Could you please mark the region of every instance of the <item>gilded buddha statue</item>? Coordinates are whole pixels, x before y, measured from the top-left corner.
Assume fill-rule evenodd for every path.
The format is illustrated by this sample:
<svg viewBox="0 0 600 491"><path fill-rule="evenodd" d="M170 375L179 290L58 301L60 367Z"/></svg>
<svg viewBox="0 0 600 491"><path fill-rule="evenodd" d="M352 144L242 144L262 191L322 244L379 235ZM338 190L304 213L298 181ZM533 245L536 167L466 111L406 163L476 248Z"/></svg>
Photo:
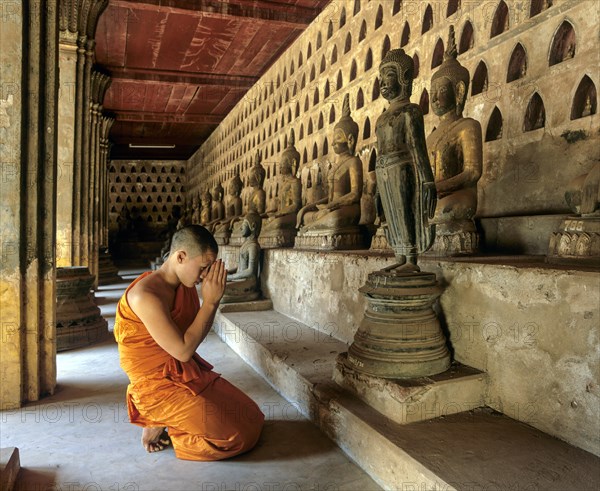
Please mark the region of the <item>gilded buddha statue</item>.
<svg viewBox="0 0 600 491"><path fill-rule="evenodd" d="M358 125L350 116L349 94L346 94L343 104L342 117L335 127L333 137L333 148L336 155L336 159L327 176L327 197L306 205L298 213L296 226L299 230L295 243L296 247L304 247L328 250L335 249L355 249L364 247L363 235L358 225L361 213L360 204L363 186L363 173L362 162L355 154L358 132Z"/></svg>
<svg viewBox="0 0 600 491"><path fill-rule="evenodd" d="M271 208L266 211L267 218L264 222L259 240L262 247L286 247L293 246L296 233L296 221L297 213L301 206L301 183L299 178L294 175L295 171L299 164L300 155L295 146L295 136L292 128L287 148L282 153L280 168L280 172L277 178L277 192Z"/></svg>
<svg viewBox="0 0 600 491"><path fill-rule="evenodd" d="M206 227L211 220L212 197L209 191L207 190L201 194L200 201L200 224Z"/></svg>
<svg viewBox="0 0 600 491"><path fill-rule="evenodd" d="M225 214L225 208L223 202L223 195L224 191L221 183L217 181L211 192L212 201L211 208L211 212L210 216L211 220L206 224L206 227L209 231L214 232L215 226L224 218Z"/></svg>
<svg viewBox="0 0 600 491"><path fill-rule="evenodd" d="M227 194L224 205L225 211L224 210L225 216L219 223L215 225L213 234L219 245L224 245L228 244L233 224L242 217L243 212L242 205L242 200L240 196L242 190L243 184L237 171L235 175L229 182L227 188Z"/></svg>
<svg viewBox="0 0 600 491"><path fill-rule="evenodd" d="M479 122L471 118L466 118L462 115L469 86L469 71L457 61L457 52L453 26L450 26L449 40L442 65L432 76L431 85L431 106L433 111L439 118L439 124L427 139L427 148L434 173L438 202L432 223L436 224L436 238L433 250L436 254L449 255L468 254L476 252L478 248L478 236L475 225L474 218L477 208L477 184L482 172L482 130Z"/></svg>

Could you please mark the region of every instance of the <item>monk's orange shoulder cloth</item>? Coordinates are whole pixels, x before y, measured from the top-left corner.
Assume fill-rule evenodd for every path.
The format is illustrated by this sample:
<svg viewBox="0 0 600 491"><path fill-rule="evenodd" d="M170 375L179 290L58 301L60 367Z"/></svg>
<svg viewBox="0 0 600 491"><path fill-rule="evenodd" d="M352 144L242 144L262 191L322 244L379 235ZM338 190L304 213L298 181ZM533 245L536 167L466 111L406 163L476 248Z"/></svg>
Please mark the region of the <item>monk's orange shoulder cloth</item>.
<svg viewBox="0 0 600 491"><path fill-rule="evenodd" d="M118 303L114 329L114 335L118 345L121 366L131 380L127 390L127 402L130 421L140 426L149 426L157 423L141 413L136 406L136 402L149 396L159 398L164 391L175 387L188 389L193 395L198 395L221 375L212 371L213 366L195 353L192 359L185 363L175 359L156 343L140 319L131 309L127 300L127 293L136 283L153 272L146 272L137 278L128 288ZM197 290L180 285L177 289L171 317L183 334L194 320L200 308Z"/></svg>

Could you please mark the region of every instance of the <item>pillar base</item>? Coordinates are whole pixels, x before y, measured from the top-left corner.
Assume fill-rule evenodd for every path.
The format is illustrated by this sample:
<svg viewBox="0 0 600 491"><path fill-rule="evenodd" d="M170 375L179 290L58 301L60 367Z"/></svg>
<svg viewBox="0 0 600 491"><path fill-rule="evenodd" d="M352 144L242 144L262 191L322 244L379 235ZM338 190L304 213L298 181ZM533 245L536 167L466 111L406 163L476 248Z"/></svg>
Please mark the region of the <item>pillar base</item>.
<svg viewBox="0 0 600 491"><path fill-rule="evenodd" d="M449 257L476 254L479 250L480 237L473 220L464 220L460 221L440 224L436 224L436 235L434 243L430 250L423 254Z"/></svg>
<svg viewBox="0 0 600 491"><path fill-rule="evenodd" d="M262 249L275 248L293 247L297 232L296 228L290 229L263 230L258 240Z"/></svg>
<svg viewBox="0 0 600 491"><path fill-rule="evenodd" d="M120 283L124 280L119 276L117 267L113 263L111 254L105 249L101 249L99 255L99 272L98 285L106 285L111 284Z"/></svg>
<svg viewBox="0 0 600 491"><path fill-rule="evenodd" d="M417 272L404 272L400 269L389 271L380 271L369 274L367 282L360 290L367 300L368 306L364 317L349 349L346 362L348 367L360 373L383 378L411 378L431 376L446 371L450 366L450 356L440 324L432 307L442 291L433 273Z"/></svg>
<svg viewBox="0 0 600 491"><path fill-rule="evenodd" d="M89 345L104 340L108 334L108 325L105 319L101 316L100 309L95 305L91 289L94 279L87 267L63 267L56 270L56 284L57 306L56 319L57 331L57 351L63 351Z"/></svg>

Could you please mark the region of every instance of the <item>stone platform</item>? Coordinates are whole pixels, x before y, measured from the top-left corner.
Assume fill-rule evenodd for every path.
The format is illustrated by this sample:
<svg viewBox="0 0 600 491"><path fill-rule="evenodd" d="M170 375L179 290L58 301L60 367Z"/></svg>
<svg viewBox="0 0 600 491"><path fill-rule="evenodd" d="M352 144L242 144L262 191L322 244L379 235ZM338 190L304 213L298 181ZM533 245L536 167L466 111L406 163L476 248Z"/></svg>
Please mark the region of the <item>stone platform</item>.
<svg viewBox="0 0 600 491"><path fill-rule="evenodd" d="M5 491L13 491L20 469L20 460L18 447L7 447L0 450L0 490Z"/></svg>
<svg viewBox="0 0 600 491"><path fill-rule="evenodd" d="M330 335L322 328L317 330L275 311L248 313L217 313L214 329L221 338L277 390L318 426L381 486L386 489L424 489L449 490L520 489L534 490L595 489L600 485L600 458L486 407L448 415L431 413L428 421L397 423L331 380L338 355L347 350L348 345ZM473 384L469 390L481 389L485 381L482 374L455 365L457 372L464 370L462 380L456 387L461 393L465 384ZM429 391L432 395L453 377L440 377ZM438 395L446 400L452 400L451 395ZM412 387L413 396L420 390Z"/></svg>

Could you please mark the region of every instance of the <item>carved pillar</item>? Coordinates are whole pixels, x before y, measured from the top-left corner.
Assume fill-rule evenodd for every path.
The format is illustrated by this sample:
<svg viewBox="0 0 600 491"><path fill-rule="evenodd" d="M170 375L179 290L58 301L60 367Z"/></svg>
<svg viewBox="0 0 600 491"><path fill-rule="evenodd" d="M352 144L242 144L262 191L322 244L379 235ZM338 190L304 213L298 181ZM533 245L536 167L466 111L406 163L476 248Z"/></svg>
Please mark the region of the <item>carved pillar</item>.
<svg viewBox="0 0 600 491"><path fill-rule="evenodd" d="M102 137L101 141L102 145L101 164L101 190L100 195L102 203L101 204L101 234L100 241L102 247L108 247L109 198L108 176L109 150L109 134L115 119L107 116L102 116Z"/></svg>
<svg viewBox="0 0 600 491"><path fill-rule="evenodd" d="M82 187L82 160L83 110L84 92L83 88L85 59L85 50L86 36L79 36L77 40L76 84L75 91L75 115L74 138L74 158L73 181L73 197L81 197ZM72 213L72 229L73 241L72 264L81 265L81 199L74 199Z"/></svg>
<svg viewBox="0 0 600 491"><path fill-rule="evenodd" d="M81 183L81 207L80 214L81 218L80 239L81 252L80 265L89 267L90 263L89 253L90 249L90 221L89 217L90 211L90 149L91 127L91 74L93 62L93 50L95 41L88 39L86 45L83 81L82 133Z"/></svg>
<svg viewBox="0 0 600 491"><path fill-rule="evenodd" d="M2 312L0 347L0 409L17 408L24 402L37 400L44 394L53 393L56 383L55 306L55 264L57 148L58 48L58 19L55 2L48 0L29 1L17 0L6 10L0 31L0 81L2 105L6 107L7 116L1 120L2 142L0 153L4 178L0 180L0 189L3 205L0 211L1 235L0 301Z"/></svg>

